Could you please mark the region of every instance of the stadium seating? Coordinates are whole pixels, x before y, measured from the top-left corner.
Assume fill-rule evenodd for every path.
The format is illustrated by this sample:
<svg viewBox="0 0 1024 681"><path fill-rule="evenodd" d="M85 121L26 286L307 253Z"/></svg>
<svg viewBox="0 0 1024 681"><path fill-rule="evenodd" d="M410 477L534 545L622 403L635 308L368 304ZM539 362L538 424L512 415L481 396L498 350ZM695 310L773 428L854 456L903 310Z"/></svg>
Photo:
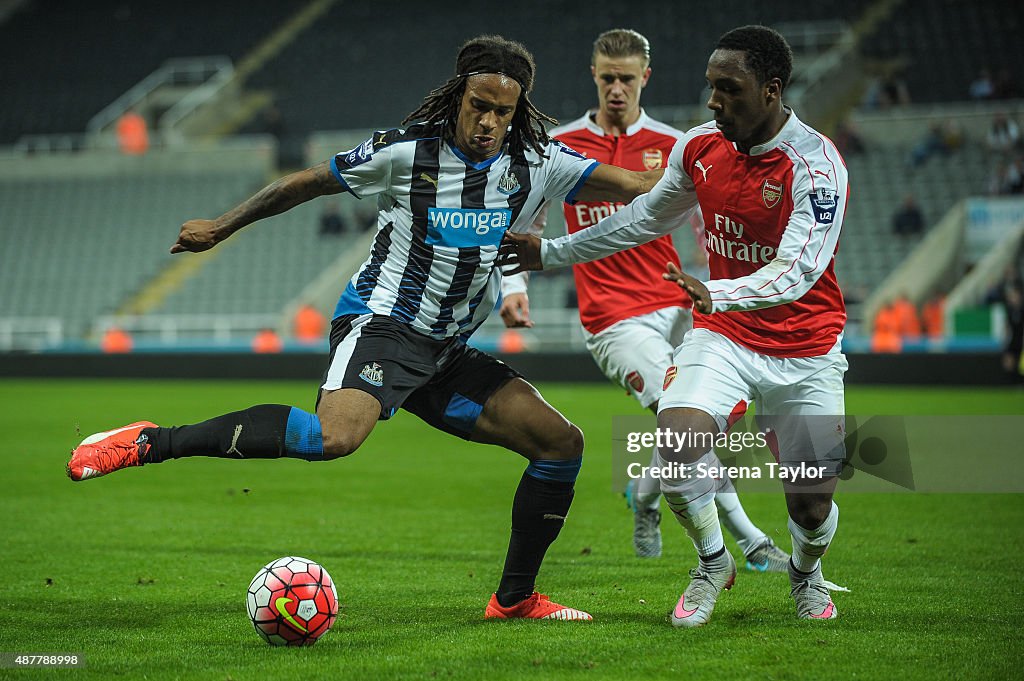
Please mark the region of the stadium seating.
<svg viewBox="0 0 1024 681"><path fill-rule="evenodd" d="M914 195L925 219L925 231L932 226L960 199L985 193L989 170L988 154L979 147L969 145L948 156L935 156L918 169L908 167L909 147L876 147L865 155L852 156L846 159L851 180L850 196L837 265L837 274L844 291L869 291L908 254L920 239L921 235L904 238L895 237L892 230L892 217L907 194Z"/></svg>
<svg viewBox="0 0 1024 681"><path fill-rule="evenodd" d="M647 108L690 106L702 99L704 60L718 36L741 19L769 24L821 20L855 21L872 2L857 0L841 7L784 0L759 7L754 17L746 0L722 0L702 10L699 23L681 2L630 6L597 0L582 14L577 3L561 0L516 6L515 20L496 27L492 15L467 13L455 0L437 0L426 13L421 3L397 0L383 8L372 3L338 3L251 78L248 85L272 89L283 118L283 135L302 141L312 131L397 125L431 87L448 79L458 45L469 36L496 31L524 42L535 54L540 69L533 99L541 109L565 120L593 104L593 86L586 77L590 42L601 29L632 25L652 39L655 79L643 97ZM157 172L71 179L5 179L0 185L0 222L10 236L0 254L0 317L53 315L64 318L68 335L85 334L97 315L109 314L172 262L166 252L178 225L187 217L216 215L264 184L264 171L198 172L165 168ZM101 0L78 7L50 0L26 4L0 26L0 58L19 67L4 72L5 105L0 111L0 144L24 134L84 130L88 119L169 57L212 53L241 57L296 9L288 3L257 0L240 13L237 5L187 1L170 6L127 0ZM890 218L906 194L913 194L931 226L961 197L985 192L991 164L979 147L969 145L949 157L936 156L914 171L908 167L909 141L873 145L868 154L847 158L853 184L837 272L845 290L866 293L910 251L920 237L894 238ZM967 86L981 66L1024 74L1024 55L1017 47L1022 10L990 0L976 2L905 0L863 45L869 57L908 57L907 79L914 101L964 100ZM318 236L318 204L303 206L233 237L208 265L153 310L154 314L212 313L277 314L348 245L347 239ZM571 276L539 276L531 287L531 302L539 315L562 318L576 315L564 306L572 286Z"/></svg>
<svg viewBox="0 0 1024 681"><path fill-rule="evenodd" d="M0 317L61 317L70 336L86 335L97 315L113 313L126 298L139 289L171 261L168 251L184 218L216 215L245 197L261 184L262 177L247 173L163 173L126 173L113 177L83 177L63 179L6 179L0 183L0 224L4 224L4 248L0 250Z"/></svg>
<svg viewBox="0 0 1024 681"><path fill-rule="evenodd" d="M92 0L86 3L70 3L59 0L39 0L24 4L0 28L0 63L5 64L1 82L5 103L0 109L0 144L12 143L23 134L83 132L89 119L171 57L225 55L237 60L262 40L297 8L291 3L255 0L241 4L187 0L171 3L159 3L136 0Z"/></svg>
<svg viewBox="0 0 1024 681"><path fill-rule="evenodd" d="M599 32L618 26L634 27L651 39L656 82L644 96L647 106L693 104L700 99L706 58L721 33L736 26L737 17L751 17L750 4L742 0L724 0L700 9L699 22L683 3L646 3L625 5L604 0L588 3L584 12L578 3L562 0L540 3L520 3L510 10L513 20L496 24L492 14L467 12L463 3L441 0L426 7L411 0L398 0L383 7L372 3L339 3L250 80L251 85L275 90L285 125L289 132L397 126L405 115L415 109L429 89L448 80L459 44L474 35L497 32L523 42L534 54L539 68L533 99L542 110L563 119L572 119L594 103L593 85L587 77L591 43ZM765 23L843 19L851 22L871 3L866 0L830 5L783 0L758 6L756 20ZM382 43L368 38L380 34Z"/></svg>
<svg viewBox="0 0 1024 681"><path fill-rule="evenodd" d="M319 214L324 198L244 229L220 246L215 261L203 268L160 306L151 312L155 314L278 314L352 242L351 233L335 237L319 236ZM234 204L228 202L219 204L217 212L225 210ZM338 281L337 292L340 296L346 281Z"/></svg>
<svg viewBox="0 0 1024 681"><path fill-rule="evenodd" d="M864 45L863 51L866 56L884 59L901 58L908 61L904 76L912 101L919 102L954 102L968 99L969 85L983 67L996 76L1001 69L1006 69L1016 81L1017 96L1021 96L1021 79L1024 75L1024 50L1020 48L1024 27L1024 7L1019 3L1007 3L1000 0L905 0L899 4L893 16L882 24Z"/></svg>

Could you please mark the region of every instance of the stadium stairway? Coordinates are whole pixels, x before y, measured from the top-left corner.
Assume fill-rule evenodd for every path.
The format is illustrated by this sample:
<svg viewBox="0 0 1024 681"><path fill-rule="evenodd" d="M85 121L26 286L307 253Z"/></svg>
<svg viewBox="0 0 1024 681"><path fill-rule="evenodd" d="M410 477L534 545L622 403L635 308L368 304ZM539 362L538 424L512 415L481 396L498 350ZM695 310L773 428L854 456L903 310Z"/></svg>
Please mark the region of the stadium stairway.
<svg viewBox="0 0 1024 681"><path fill-rule="evenodd" d="M248 173L199 172L163 172L55 179L5 179L0 185L0 222L5 228L5 243L0 252L0 317L58 317L64 320L66 334L84 336L97 316L110 314L171 262L169 250L184 214L211 215L247 196L259 181Z"/></svg>
<svg viewBox="0 0 1024 681"><path fill-rule="evenodd" d="M187 314L278 314L354 241L350 233L339 237L321 236L319 232L319 212L324 207L318 202L311 202L241 230L212 252L221 251L215 259L210 260L149 312L158 315ZM345 281L338 281L337 295L344 289Z"/></svg>

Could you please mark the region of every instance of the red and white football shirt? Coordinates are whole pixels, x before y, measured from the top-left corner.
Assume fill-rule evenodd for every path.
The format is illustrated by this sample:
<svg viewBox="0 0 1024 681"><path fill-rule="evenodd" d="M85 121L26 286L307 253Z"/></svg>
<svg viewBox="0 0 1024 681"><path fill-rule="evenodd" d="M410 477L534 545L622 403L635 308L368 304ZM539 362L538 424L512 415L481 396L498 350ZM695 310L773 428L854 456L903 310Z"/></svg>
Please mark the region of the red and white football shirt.
<svg viewBox="0 0 1024 681"><path fill-rule="evenodd" d="M679 263L679 258L669 233L635 248L618 252L596 261L577 264L573 267L581 322L586 330L595 334L622 320L672 306L691 307L690 297L678 286L661 278L667 262ZM653 170L664 167L674 146L683 135L681 131L650 118L642 110L639 119L627 129L624 135L609 135L593 120L593 111L572 122L551 131L551 136L591 159L635 171ZM572 234L591 226L622 208L625 204L613 202L562 203L568 233ZM503 294L525 291L525 281L507 277L503 285ZM541 234L546 214L542 212L536 232Z"/></svg>
<svg viewBox="0 0 1024 681"><path fill-rule="evenodd" d="M694 326L708 328L759 353L781 357L805 357L823 355L835 347L846 320L845 307L833 269L848 195L847 168L832 142L808 126L788 109L789 118L775 138L743 154L721 134L712 122L692 129L674 146L664 178L649 192L592 228L542 244L542 261L546 267L589 261L656 238L673 230L682 216L699 207L703 215L711 278L706 284L713 300L713 315L695 315Z"/></svg>

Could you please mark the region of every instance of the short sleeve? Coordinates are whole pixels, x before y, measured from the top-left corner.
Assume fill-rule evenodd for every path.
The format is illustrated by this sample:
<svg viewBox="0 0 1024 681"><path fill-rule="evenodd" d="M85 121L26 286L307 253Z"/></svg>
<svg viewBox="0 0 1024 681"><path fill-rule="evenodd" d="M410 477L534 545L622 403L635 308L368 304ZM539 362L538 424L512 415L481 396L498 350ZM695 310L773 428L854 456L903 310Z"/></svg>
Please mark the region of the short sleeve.
<svg viewBox="0 0 1024 681"><path fill-rule="evenodd" d="M564 197L565 202L573 204L575 196L599 163L595 160L588 158L561 142L554 140L549 143L547 150L548 157L545 164L546 177L544 194L547 199L560 199Z"/></svg>
<svg viewBox="0 0 1024 681"><path fill-rule="evenodd" d="M331 171L345 189L358 198L379 193L386 190L390 181L392 148L388 143L389 131L379 131L353 149L336 154L330 161Z"/></svg>

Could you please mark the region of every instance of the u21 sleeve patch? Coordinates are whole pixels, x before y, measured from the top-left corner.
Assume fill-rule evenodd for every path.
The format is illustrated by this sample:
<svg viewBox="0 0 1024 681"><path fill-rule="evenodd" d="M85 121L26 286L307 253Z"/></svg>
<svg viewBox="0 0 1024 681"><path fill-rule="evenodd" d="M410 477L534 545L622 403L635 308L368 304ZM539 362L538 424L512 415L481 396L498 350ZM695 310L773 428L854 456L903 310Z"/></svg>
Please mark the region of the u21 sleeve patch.
<svg viewBox="0 0 1024 681"><path fill-rule="evenodd" d="M559 151L568 155L581 159L586 159L587 157L569 146L558 140L553 140L554 144Z"/></svg>
<svg viewBox="0 0 1024 681"><path fill-rule="evenodd" d="M838 199L836 192L832 189L823 187L813 191L810 196L812 209L818 223L830 224L834 221L835 217Z"/></svg>
<svg viewBox="0 0 1024 681"><path fill-rule="evenodd" d="M357 147L349 151L337 155L338 164L339 168L345 169L355 167L370 160L374 151L373 140L372 138L365 141Z"/></svg>

